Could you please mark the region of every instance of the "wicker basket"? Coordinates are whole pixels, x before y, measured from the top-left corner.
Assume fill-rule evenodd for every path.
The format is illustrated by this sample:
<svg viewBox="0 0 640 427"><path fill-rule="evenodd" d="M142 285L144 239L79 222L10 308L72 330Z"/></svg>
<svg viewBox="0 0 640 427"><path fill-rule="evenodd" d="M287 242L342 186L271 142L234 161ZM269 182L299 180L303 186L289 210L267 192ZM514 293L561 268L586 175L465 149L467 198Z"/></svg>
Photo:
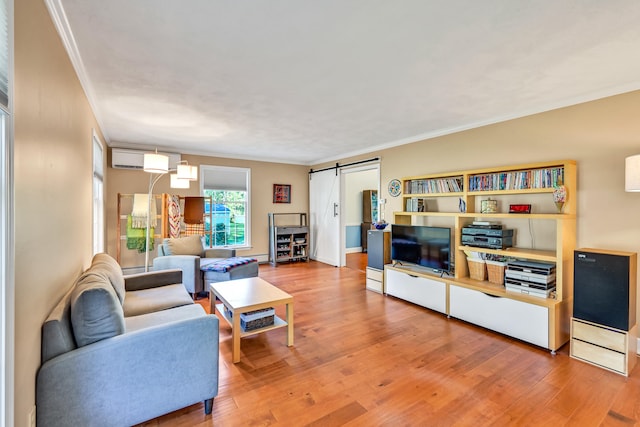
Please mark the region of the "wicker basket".
<svg viewBox="0 0 640 427"><path fill-rule="evenodd" d="M488 281L500 285L504 285L505 271L506 263L497 261L492 261L486 260L486 266L488 274Z"/></svg>
<svg viewBox="0 0 640 427"><path fill-rule="evenodd" d="M487 277L486 275L487 271L485 267L486 264L484 260L480 259L472 258L467 258L469 270L469 274L471 279L484 281Z"/></svg>

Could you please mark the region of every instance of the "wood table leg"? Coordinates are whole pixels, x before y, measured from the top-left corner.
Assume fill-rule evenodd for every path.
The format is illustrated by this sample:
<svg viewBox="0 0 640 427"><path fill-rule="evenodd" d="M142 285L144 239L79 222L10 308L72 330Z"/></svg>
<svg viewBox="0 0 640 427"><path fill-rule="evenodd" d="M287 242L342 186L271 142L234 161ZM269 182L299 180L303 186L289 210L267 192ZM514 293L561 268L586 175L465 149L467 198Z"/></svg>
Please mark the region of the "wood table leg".
<svg viewBox="0 0 640 427"><path fill-rule="evenodd" d="M238 363L240 360L240 344L241 338L240 313L234 312L233 314L232 337L232 357L233 363Z"/></svg>
<svg viewBox="0 0 640 427"><path fill-rule="evenodd" d="M289 302L291 303L286 304L286 310L287 332L287 346L294 346L294 317L293 302Z"/></svg>

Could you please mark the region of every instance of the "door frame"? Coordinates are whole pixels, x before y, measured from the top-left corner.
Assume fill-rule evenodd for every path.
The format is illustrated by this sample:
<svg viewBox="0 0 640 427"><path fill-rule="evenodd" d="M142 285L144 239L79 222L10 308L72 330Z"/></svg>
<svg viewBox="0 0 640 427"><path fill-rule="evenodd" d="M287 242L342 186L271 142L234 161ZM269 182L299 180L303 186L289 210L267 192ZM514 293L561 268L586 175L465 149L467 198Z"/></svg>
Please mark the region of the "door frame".
<svg viewBox="0 0 640 427"><path fill-rule="evenodd" d="M339 267L343 267L346 266L346 200L346 195L344 190L346 183L345 181L348 174L372 170L377 170L377 189L378 193L379 213L381 210L381 206L383 206L380 185L380 161L378 160L366 164L349 167L341 167L340 172L340 205L339 226L340 236L339 241L340 254L339 258L340 262Z"/></svg>

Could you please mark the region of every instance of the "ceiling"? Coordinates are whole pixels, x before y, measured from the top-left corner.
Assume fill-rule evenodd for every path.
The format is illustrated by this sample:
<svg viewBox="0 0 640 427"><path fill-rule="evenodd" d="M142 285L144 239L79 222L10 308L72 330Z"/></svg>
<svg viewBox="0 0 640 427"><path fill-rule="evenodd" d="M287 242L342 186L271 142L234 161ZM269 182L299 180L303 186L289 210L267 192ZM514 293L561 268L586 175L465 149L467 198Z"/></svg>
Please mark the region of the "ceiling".
<svg viewBox="0 0 640 427"><path fill-rule="evenodd" d="M226 0L46 0L110 147L157 148L168 151L309 165L333 160L608 96L640 89L640 2L636 0L542 0L534 1L492 0L406 0L396 1L362 0Z"/></svg>

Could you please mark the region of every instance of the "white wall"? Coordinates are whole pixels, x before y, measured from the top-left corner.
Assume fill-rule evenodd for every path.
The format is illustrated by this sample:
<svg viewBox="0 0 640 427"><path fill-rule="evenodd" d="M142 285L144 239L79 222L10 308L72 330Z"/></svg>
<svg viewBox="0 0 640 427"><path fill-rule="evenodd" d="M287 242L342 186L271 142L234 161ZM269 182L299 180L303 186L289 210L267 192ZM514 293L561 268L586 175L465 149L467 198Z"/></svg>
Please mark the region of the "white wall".
<svg viewBox="0 0 640 427"><path fill-rule="evenodd" d="M349 173L345 175L345 198L347 211L345 221L348 224L360 224L362 221L362 192L365 190L378 190L378 171L373 169L363 171Z"/></svg>
<svg viewBox="0 0 640 427"><path fill-rule="evenodd" d="M392 179L432 173L438 173L541 161L572 159L577 161L578 186L577 203L577 248L584 247L640 252L640 223L637 216L640 211L640 194L624 192L624 161L627 156L640 153L640 121L638 117L640 102L640 90L624 94L479 128L425 140L376 152L363 154L363 158L377 156L381 158L381 177L382 197L388 201L384 208L386 221L393 223L393 211L402 211L400 198L389 197L386 184ZM357 157L338 159L342 162L358 161ZM314 165L314 169L325 165ZM640 302L635 306L640 310Z"/></svg>
<svg viewBox="0 0 640 427"><path fill-rule="evenodd" d="M42 0L21 0L14 3L15 37L14 120L15 245L15 426L27 426L28 415L35 403L35 378L40 363L41 325L51 310L82 270L89 266L92 255L92 141L93 129L99 129L88 101ZM98 130L99 138L104 139Z"/></svg>

